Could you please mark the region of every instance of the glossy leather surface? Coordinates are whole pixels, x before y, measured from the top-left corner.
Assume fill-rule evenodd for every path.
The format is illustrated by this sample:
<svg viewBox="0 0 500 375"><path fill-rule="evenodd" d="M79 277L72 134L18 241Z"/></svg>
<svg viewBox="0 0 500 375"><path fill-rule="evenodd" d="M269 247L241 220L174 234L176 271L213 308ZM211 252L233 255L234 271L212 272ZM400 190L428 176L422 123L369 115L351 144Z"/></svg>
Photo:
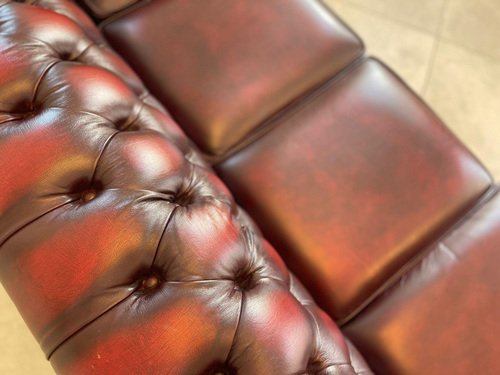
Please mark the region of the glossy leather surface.
<svg viewBox="0 0 500 375"><path fill-rule="evenodd" d="M268 239L279 249L289 267L300 274L301 279L327 312L339 321L344 321L355 313L411 262L426 243L454 221L481 196L491 183L490 176L433 114L410 90L376 60L367 60L331 82L314 96L274 123L270 132L216 167L238 200L256 220Z"/></svg>
<svg viewBox="0 0 500 375"><path fill-rule="evenodd" d="M362 45L354 35L318 1L290 0L240 1L214 0L207 1L157 0L103 26L104 33L114 48L129 61L158 99L164 103L189 136L209 155L221 155L244 138L263 121L345 67L362 54Z"/></svg>
<svg viewBox="0 0 500 375"><path fill-rule="evenodd" d="M150 95L123 61L108 48L83 14L66 1L38 0L35 6L0 0L0 200L0 279L58 373L63 374L321 374L365 374L370 372L355 349L345 339L330 318L319 309L245 213L236 206L227 188L213 173L167 113Z"/></svg>
<svg viewBox="0 0 500 375"><path fill-rule="evenodd" d="M500 212L500 196L498 193L494 198L434 245L427 256L396 284L346 327L346 331L370 361L376 374L399 375L440 375L444 374L463 375L477 374L494 375L500 373L500 325L498 321L500 310Z"/></svg>

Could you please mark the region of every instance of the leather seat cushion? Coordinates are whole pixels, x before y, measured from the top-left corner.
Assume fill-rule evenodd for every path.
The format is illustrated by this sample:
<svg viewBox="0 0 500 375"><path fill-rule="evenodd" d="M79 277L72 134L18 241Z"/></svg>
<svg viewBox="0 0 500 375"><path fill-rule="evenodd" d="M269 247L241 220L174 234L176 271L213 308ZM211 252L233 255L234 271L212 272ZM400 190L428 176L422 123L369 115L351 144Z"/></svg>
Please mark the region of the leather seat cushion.
<svg viewBox="0 0 500 375"><path fill-rule="evenodd" d="M209 155L221 155L237 143L270 116L345 67L362 53L363 48L359 39L319 1L288 0L244 1L213 0L209 1L183 0L157 0L103 25L103 32L113 47L125 57L155 94L166 106L189 136Z"/></svg>
<svg viewBox="0 0 500 375"><path fill-rule="evenodd" d="M269 132L216 167L241 204L253 215L268 238L279 248L287 263L301 278L326 310L341 323L353 315L411 263L422 247L453 222L478 199L491 184L491 177L429 109L395 76L377 61L369 59L332 81L316 95L306 100L296 109L276 120Z"/></svg>
<svg viewBox="0 0 500 375"><path fill-rule="evenodd" d="M500 194L497 195L481 207L448 234L433 245L428 254L414 268L345 328L345 332L352 338L369 360L376 373L391 375L440 375L444 374L465 375L475 374L496 375L499 370L500 347L499 343L500 331L498 320L500 309Z"/></svg>

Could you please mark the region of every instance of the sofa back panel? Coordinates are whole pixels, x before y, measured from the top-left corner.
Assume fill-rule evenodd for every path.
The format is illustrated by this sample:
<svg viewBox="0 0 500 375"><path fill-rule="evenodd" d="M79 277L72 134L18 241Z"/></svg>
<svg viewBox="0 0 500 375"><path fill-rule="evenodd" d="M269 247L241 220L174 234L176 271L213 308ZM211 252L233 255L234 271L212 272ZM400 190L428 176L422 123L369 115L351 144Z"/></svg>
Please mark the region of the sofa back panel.
<svg viewBox="0 0 500 375"><path fill-rule="evenodd" d="M480 197L492 183L488 173L439 120L400 80L377 61L369 59L353 68L343 76L333 80L319 92L270 126L270 131L217 166L217 170L240 202L257 221L267 237L275 244L289 265L328 312L339 321L345 321L358 311L391 280L405 269L421 251L424 245L438 236Z"/></svg>
<svg viewBox="0 0 500 375"><path fill-rule="evenodd" d="M239 142L267 118L337 73L362 54L363 47L358 38L319 1L289 0L241 1L214 0L208 1L186 0L157 0L103 25L104 34L115 49L126 58L152 91L165 105L190 137L209 155L220 155Z"/></svg>
<svg viewBox="0 0 500 375"><path fill-rule="evenodd" d="M477 210L446 236L432 246L429 252L409 273L345 327L345 331L368 358L376 374L397 375L403 374L416 375L440 375L444 374L465 375L474 374L495 375L500 373L500 328L498 320L500 311L500 195L499 193Z"/></svg>
<svg viewBox="0 0 500 375"><path fill-rule="evenodd" d="M83 26L89 21L72 17L71 3L40 0L32 5L0 0L0 279L58 374L200 374L239 373L243 374L318 373L323 370L349 374L369 372L363 360L327 314L318 308L302 285L289 272L274 248L265 241L251 219L235 203L230 193L164 109L151 97L124 61Z"/></svg>

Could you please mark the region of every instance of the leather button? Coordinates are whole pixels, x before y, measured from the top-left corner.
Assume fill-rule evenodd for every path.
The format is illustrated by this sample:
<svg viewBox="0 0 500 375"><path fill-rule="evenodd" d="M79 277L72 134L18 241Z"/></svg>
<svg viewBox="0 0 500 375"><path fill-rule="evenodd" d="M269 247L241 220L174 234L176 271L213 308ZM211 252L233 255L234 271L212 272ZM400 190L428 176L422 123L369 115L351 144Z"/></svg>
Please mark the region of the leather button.
<svg viewBox="0 0 500 375"><path fill-rule="evenodd" d="M97 193L95 189L88 189L82 193L81 198L83 202L88 202L92 200L96 197Z"/></svg>
<svg viewBox="0 0 500 375"><path fill-rule="evenodd" d="M210 375L235 375L238 373L232 368L227 367L223 366L221 366L216 369L209 372Z"/></svg>
<svg viewBox="0 0 500 375"><path fill-rule="evenodd" d="M316 374L322 371L327 365L324 360L323 358L318 355L317 355L309 359L306 371L309 374Z"/></svg>
<svg viewBox="0 0 500 375"><path fill-rule="evenodd" d="M148 289L153 289L157 288L160 282L159 278L157 276L153 275L149 276L142 281L142 284L143 288Z"/></svg>
<svg viewBox="0 0 500 375"><path fill-rule="evenodd" d="M176 193L172 199L172 202L177 204L180 206L186 207L194 202L194 198L193 193L189 188L188 190Z"/></svg>
<svg viewBox="0 0 500 375"><path fill-rule="evenodd" d="M237 271L234 277L234 282L239 289L242 290L249 290L253 288L257 283L256 271L252 269L244 268Z"/></svg>

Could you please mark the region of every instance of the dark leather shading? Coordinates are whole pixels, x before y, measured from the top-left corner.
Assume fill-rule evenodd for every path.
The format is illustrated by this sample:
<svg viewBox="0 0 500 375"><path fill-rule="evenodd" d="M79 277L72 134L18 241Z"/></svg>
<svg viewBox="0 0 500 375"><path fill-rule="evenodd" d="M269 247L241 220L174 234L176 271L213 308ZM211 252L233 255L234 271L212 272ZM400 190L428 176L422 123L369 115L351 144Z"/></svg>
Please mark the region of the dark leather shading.
<svg viewBox="0 0 500 375"><path fill-rule="evenodd" d="M389 281L405 268L426 244L459 218L488 188L492 182L487 172L442 124L439 120L401 81L378 62L370 59L331 82L313 97L275 122L270 132L217 166L217 170L236 196L239 203L248 210L271 242L278 248L291 269L300 273L301 279L329 314L340 321L345 321L367 303Z"/></svg>
<svg viewBox="0 0 500 375"><path fill-rule="evenodd" d="M444 374L463 375L477 374L486 375L498 375L500 352L500 326L498 322L500 311L500 195L498 194L448 235L432 246L430 253L349 325L344 329L367 357L377 374L397 375L406 374L440 375Z"/></svg>
<svg viewBox="0 0 500 375"><path fill-rule="evenodd" d="M318 1L291 0L241 1L213 0L207 1L157 0L103 26L104 33L111 44L141 76L148 87L169 110L180 125L205 153L219 156L237 143L267 118L330 77L361 55L363 49L360 40Z"/></svg>

